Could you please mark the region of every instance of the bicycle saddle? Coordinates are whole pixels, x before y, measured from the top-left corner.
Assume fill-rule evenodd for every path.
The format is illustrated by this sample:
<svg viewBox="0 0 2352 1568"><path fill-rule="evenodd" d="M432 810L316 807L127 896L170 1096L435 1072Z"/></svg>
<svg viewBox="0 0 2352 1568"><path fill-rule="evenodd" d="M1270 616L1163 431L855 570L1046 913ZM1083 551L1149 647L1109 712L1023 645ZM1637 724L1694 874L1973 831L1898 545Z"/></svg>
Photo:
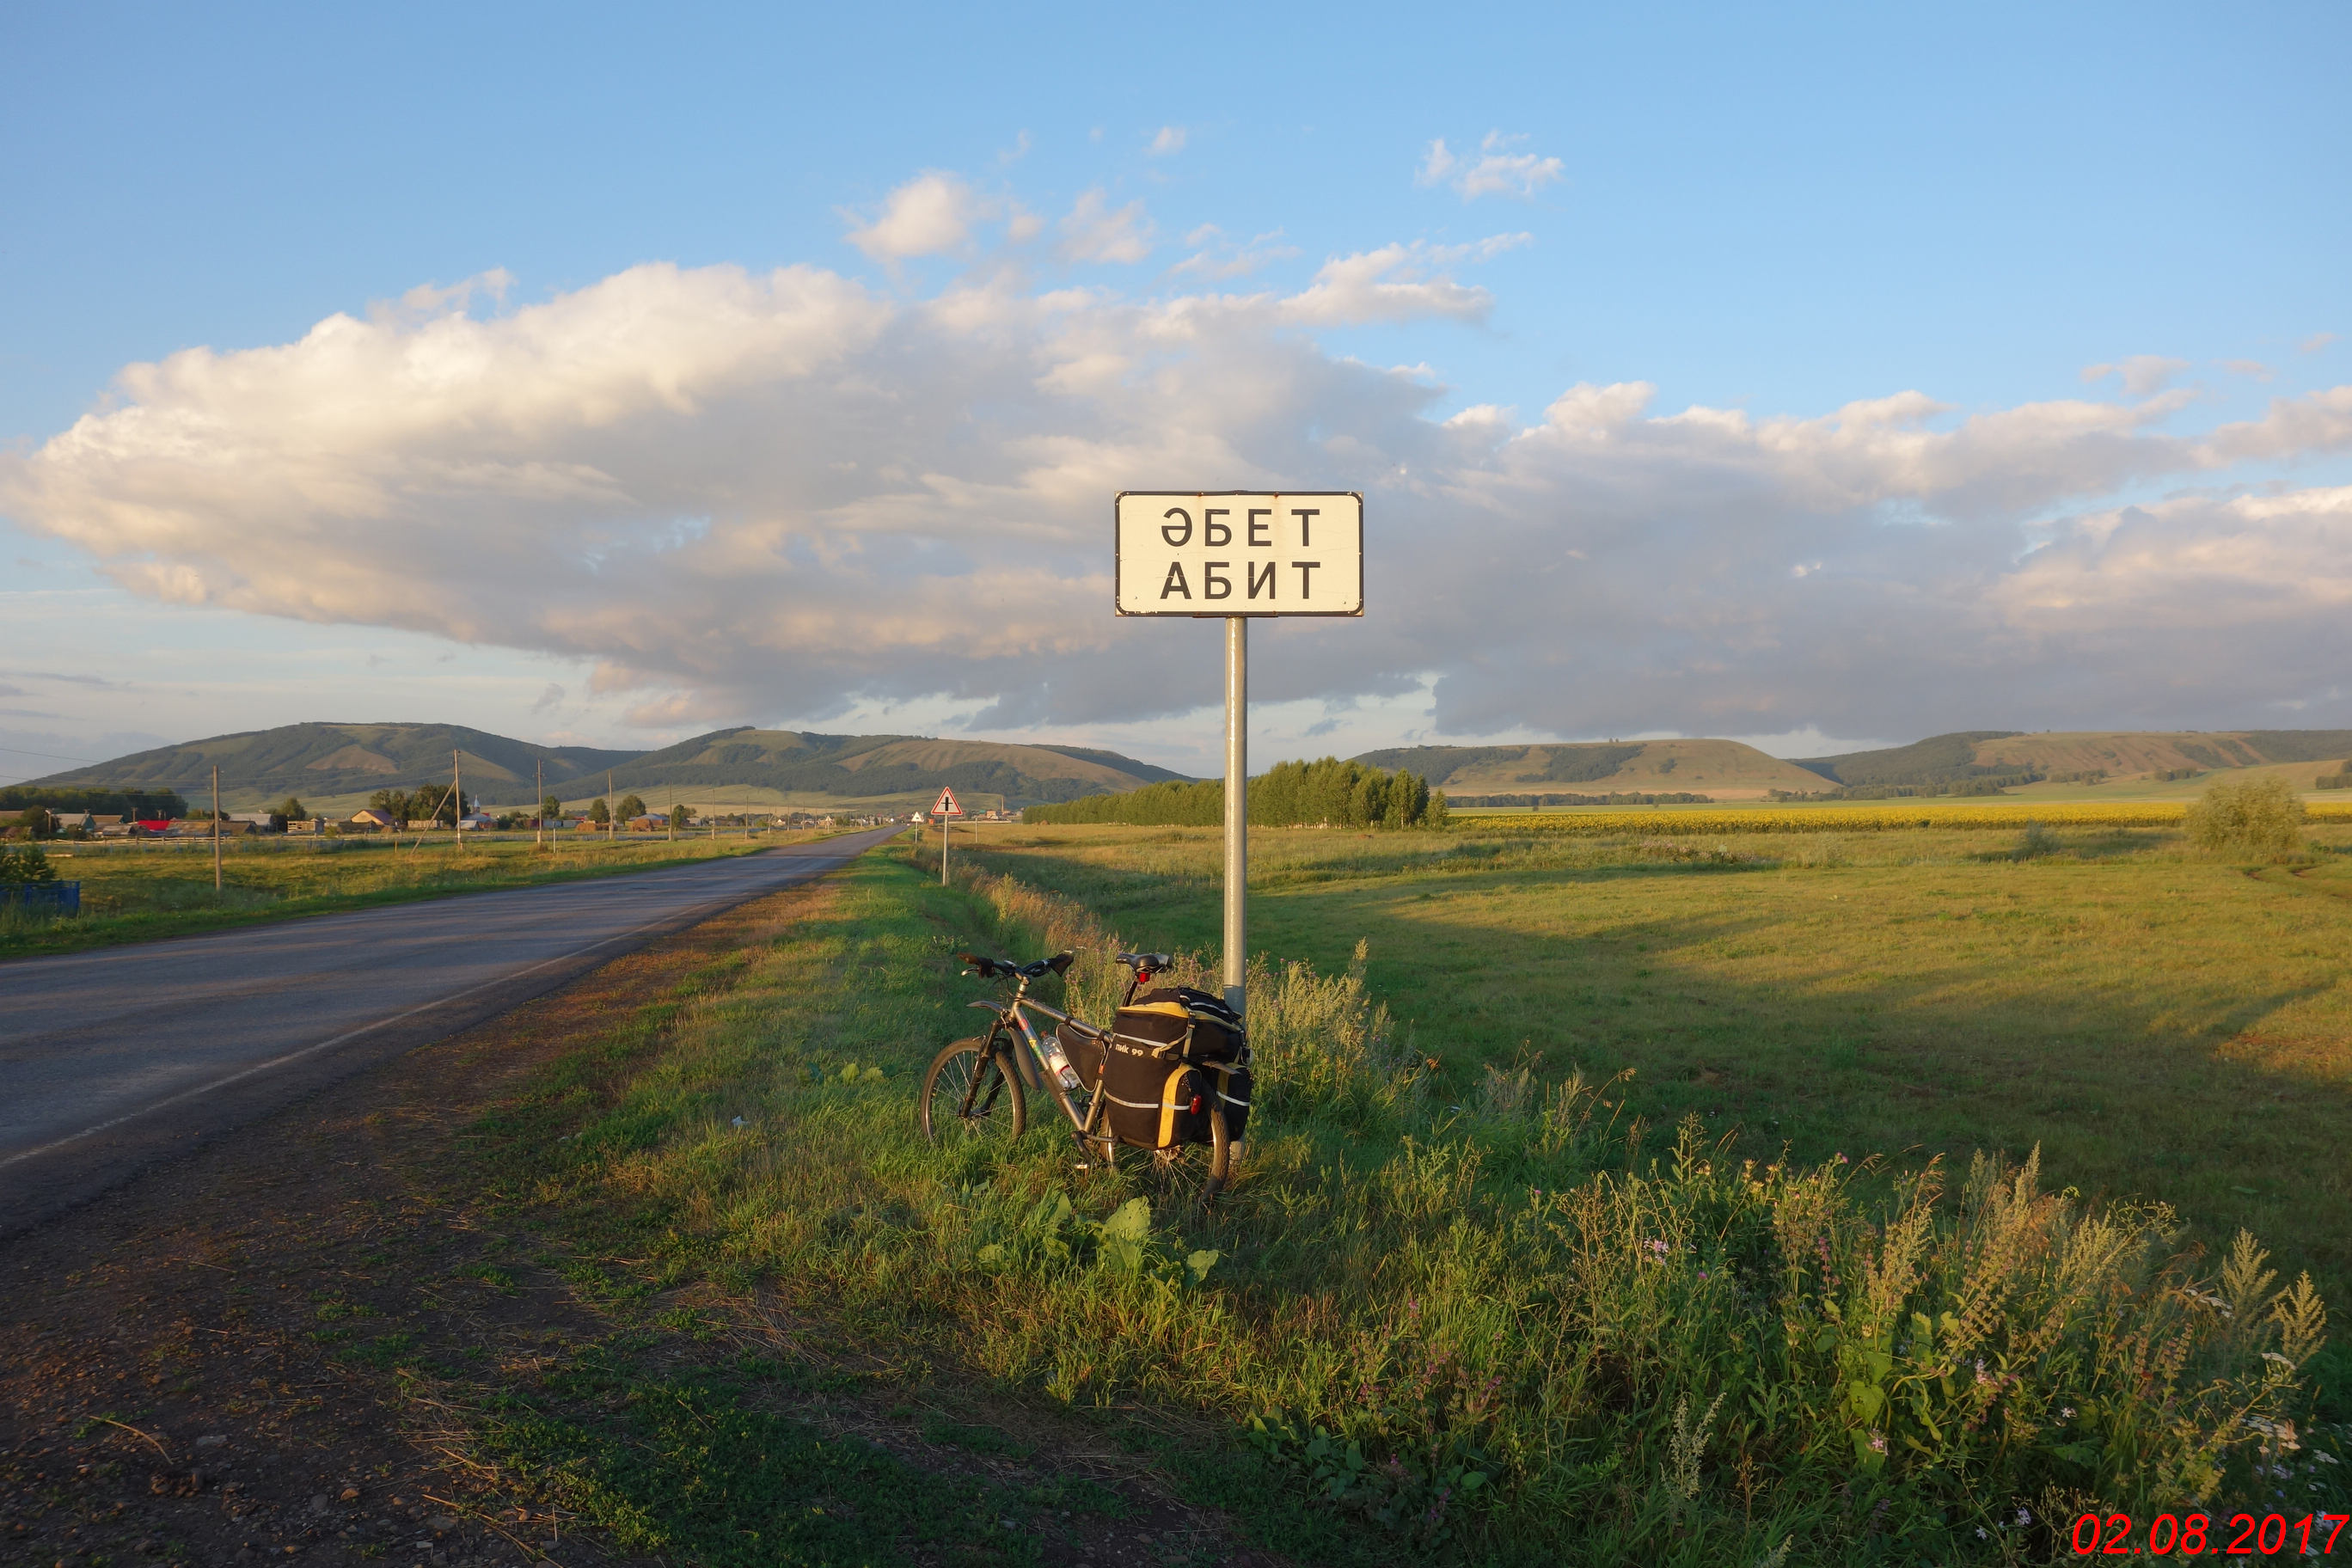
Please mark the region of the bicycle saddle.
<svg viewBox="0 0 2352 1568"><path fill-rule="evenodd" d="M989 958L971 953L957 953L957 958L983 978L1019 976L1034 980L1050 972L1056 974L1064 973L1076 959L1076 952L1065 951L1052 957L1017 965L1004 960Z"/></svg>
<svg viewBox="0 0 2352 1568"><path fill-rule="evenodd" d="M1142 953L1131 952L1120 952L1116 955L1116 962L1136 970L1139 975L1145 976L1172 967L1173 955L1163 952Z"/></svg>

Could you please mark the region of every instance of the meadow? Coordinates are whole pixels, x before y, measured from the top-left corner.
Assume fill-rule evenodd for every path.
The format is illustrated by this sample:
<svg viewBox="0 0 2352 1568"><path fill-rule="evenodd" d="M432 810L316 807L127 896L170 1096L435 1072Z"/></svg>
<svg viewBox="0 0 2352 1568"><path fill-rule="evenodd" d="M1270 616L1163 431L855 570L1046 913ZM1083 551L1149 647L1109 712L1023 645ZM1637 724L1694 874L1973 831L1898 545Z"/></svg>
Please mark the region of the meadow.
<svg viewBox="0 0 2352 1568"><path fill-rule="evenodd" d="M210 841L182 839L146 843L51 843L41 846L58 879L81 882L81 914L53 920L0 908L0 958L64 952L423 898L612 874L749 852L824 835L826 829L667 840L651 837L555 836L541 848L526 835L469 835L462 849L448 834L394 837L229 838L223 842L222 887L215 889Z"/></svg>
<svg viewBox="0 0 2352 1568"><path fill-rule="evenodd" d="M2077 1510L2246 1501L2344 1509L2342 1408L2327 1406L2323 1292L2301 1269L2341 1280L2344 1194L2332 1154L2344 1108L2345 846L2261 874L2187 856L2166 830L2109 830L2021 850L1968 831L1739 845L1519 834L1255 834L1253 1021L1260 1102L1237 1187L1207 1214L1156 1208L1129 1173L1074 1171L1068 1141L1044 1126L1010 1151L923 1145L911 1114L921 1067L989 988L957 977L956 950L1083 951L1068 992L1089 1013L1112 997L1115 941L1206 952L1217 921L1213 832L1060 827L993 832L941 889L933 851L905 847L861 860L791 931L710 966L581 1049L480 1131L490 1187L630 1290L773 1332L833 1364L976 1384L1004 1410L1058 1405L1150 1448L1196 1498L1230 1509L1255 1538L1312 1562L1855 1564L2058 1560ZM478 1423L471 1450L543 1486L646 1555L735 1535L710 1493L646 1479L647 1456L690 1468L695 1434L602 1434L551 1384Z"/></svg>
<svg viewBox="0 0 2352 1568"><path fill-rule="evenodd" d="M1437 835L1253 831L1252 950L1339 973L1365 942L1367 982L1455 1094L1470 1092L1488 1064L1601 1077L1633 1068L1629 1104L1657 1124L1696 1112L1748 1154L1801 1159L2041 1151L2045 1173L2083 1193L2167 1201L2213 1238L2247 1226L2352 1296L2352 1174L2342 1156L2352 1104L2352 826L2315 826L2323 852L2305 867L2246 867L2192 855L2171 828L2058 828L2050 851L2015 858L2021 824L2013 806L1997 838L1983 827L1637 838L1516 831L1502 824ZM1192 829L1066 828L993 835L973 861L1086 904L1133 942L1205 952L1221 936L1220 835Z"/></svg>

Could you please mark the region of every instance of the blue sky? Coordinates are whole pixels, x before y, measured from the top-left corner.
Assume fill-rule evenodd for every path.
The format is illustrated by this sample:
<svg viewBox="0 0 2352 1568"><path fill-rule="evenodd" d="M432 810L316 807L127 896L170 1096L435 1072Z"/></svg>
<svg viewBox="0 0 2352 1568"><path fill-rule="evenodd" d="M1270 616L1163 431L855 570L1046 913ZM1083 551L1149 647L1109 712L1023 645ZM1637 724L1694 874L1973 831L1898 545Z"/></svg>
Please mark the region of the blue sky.
<svg viewBox="0 0 2352 1568"><path fill-rule="evenodd" d="M50 444L93 410L204 408L195 428L270 423L271 393L118 390L119 372L198 347L226 356L300 343L319 321L497 273L460 303L416 303L491 325L641 268L822 269L905 321L982 282L1032 300L1077 289L1097 312L1204 294L1296 299L1346 257L1423 294L1273 317L1248 342L1308 356L1268 452L1221 426L1209 445L1295 486L1428 466L1417 430L1474 407L1524 431L1572 386L1648 383L1651 420L1694 406L1804 421L1915 390L1930 434L2056 404L2168 405L2085 440L2188 441L2352 382L2347 122L2339 79L2352 18L2341 6L2084 6L1897 13L1892 8L1216 9L779 15L762 7L652 16L548 7L325 14L314 8L15 8L0 20L0 430L18 480L0 470L0 742L21 753L61 754L316 717L452 717L506 732L647 745L727 721L954 730L1122 744L1180 766L1206 758L1192 639L1003 643L1005 621L1093 615L1090 587L1035 600L961 562L939 571L989 605L986 658L955 668L879 643L872 667L782 637L759 673L666 647L656 622L713 613L687 591L625 604L581 590L556 631L423 609L438 579L422 569L401 593L304 598L243 581L256 551L361 552L324 479L268 530L237 531L284 499L174 499L170 530L127 522L124 445L66 460ZM1898 589L1950 610L1934 636L2016 640L2018 604L2100 604L2132 626L2180 613L2179 584L2125 602L2113 562L2056 597L1993 580L2070 528L2106 548L2117 508L2159 503L2166 549L2270 562L2231 596L2245 622L2191 617L2158 648L2246 644L2248 626L2325 626L2334 600L2279 602L2280 551L2331 553L2346 537L2328 502L2291 542L2225 509L2255 493L2323 494L2352 479L2342 440L2308 421L2214 457L2052 460L2004 447L1948 485L1873 480L1784 541L1791 565L1871 585L1831 609L1723 596L1642 605L1630 584L1737 558L1741 517L1787 512L1788 485L1737 501L1674 487L1725 456L1652 446L1649 469L1559 468L1496 560L1622 551L1604 601L1517 607L1525 646L1448 632L1443 617L1297 635L1297 679L1272 687L1262 749L1633 731L1859 740L1956 725L2352 723L2352 697L2323 669L2152 679L2147 648L2038 643L2056 669L1972 653L1865 678L1832 647L1777 666L1758 654L1830 623L1856 648L1900 626ZM635 547L751 528L781 562L875 526L740 478L674 493L617 468ZM1236 398L1202 362L1173 403L1064 405L1001 422L1009 391L977 371L956 419L1029 450L1092 417L1211 428ZM1369 505L1402 521L1393 561L1536 482L1454 451L1434 489ZM1539 699L1487 673L1519 658L1544 668L1629 671L1647 709ZM854 244L927 172L945 182L951 243ZM1085 696L1069 659L1181 668L1159 713ZM467 496L470 536L570 552L573 520ZM390 477L365 551L444 517L417 469ZM972 343L933 336L844 373L927 387ZM1133 379L1165 330L1108 311L1095 325ZM819 585L785 574L776 592L885 611L879 579ZM1029 516L1017 498L942 527L966 544ZM1065 521L1051 575L1083 578L1094 535ZM378 476L405 436L335 452L341 471ZM1599 486L1626 509L1584 540L1580 499ZM1250 474L1151 472L1134 485L1255 483ZM1410 408L1366 413L1404 380ZM246 388L276 362L236 360Z"/></svg>

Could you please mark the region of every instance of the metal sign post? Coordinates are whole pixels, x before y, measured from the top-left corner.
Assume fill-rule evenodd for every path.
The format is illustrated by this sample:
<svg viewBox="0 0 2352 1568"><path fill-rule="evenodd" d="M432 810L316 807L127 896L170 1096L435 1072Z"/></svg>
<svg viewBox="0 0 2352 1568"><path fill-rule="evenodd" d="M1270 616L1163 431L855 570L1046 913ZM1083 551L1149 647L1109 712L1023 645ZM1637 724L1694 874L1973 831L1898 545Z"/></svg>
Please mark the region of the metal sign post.
<svg viewBox="0 0 2352 1568"><path fill-rule="evenodd" d="M952 818L964 815L950 788L944 785L933 808L933 815L940 818L942 833L942 853L941 885L946 886L949 880L949 837Z"/></svg>
<svg viewBox="0 0 2352 1568"><path fill-rule="evenodd" d="M1225 751L1223 975L1227 1004L1240 1013L1245 1007L1247 818L1247 621L1253 617L1362 616L1362 500L1357 492L1128 492L1116 497L1116 609L1120 616L1217 616L1225 619Z"/></svg>

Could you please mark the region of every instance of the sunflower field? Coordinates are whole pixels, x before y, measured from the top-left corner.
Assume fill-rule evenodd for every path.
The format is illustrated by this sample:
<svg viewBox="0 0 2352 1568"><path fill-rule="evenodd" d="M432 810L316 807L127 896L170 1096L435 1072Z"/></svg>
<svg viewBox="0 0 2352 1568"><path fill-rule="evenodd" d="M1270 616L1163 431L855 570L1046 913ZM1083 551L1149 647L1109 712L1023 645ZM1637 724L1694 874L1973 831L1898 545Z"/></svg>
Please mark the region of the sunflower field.
<svg viewBox="0 0 2352 1568"><path fill-rule="evenodd" d="M2030 820L2054 826L2132 828L2178 826L2184 821L2187 802L2094 802L2028 804L2019 802L1901 800L1863 805L1727 807L1712 810L1662 808L1591 809L1538 813L1482 814L1454 819L1465 827L1606 836L1665 829L1690 834L1848 832L1934 828L2018 831ZM2352 823L2352 803L2307 805L2307 820L2313 823Z"/></svg>

